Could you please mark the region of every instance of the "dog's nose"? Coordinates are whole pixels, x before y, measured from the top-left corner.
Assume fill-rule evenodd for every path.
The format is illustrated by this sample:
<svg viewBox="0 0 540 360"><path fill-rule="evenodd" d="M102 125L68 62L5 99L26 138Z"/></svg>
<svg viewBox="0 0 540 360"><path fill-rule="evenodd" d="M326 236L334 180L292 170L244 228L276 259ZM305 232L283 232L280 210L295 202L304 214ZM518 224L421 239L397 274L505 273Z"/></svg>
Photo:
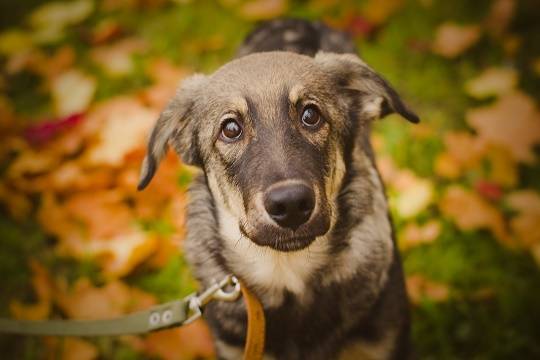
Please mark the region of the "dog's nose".
<svg viewBox="0 0 540 360"><path fill-rule="evenodd" d="M303 184L285 184L274 186L264 195L264 205L267 212L273 220L281 226L295 230L309 219L315 205L315 196L313 190L309 187Z"/></svg>

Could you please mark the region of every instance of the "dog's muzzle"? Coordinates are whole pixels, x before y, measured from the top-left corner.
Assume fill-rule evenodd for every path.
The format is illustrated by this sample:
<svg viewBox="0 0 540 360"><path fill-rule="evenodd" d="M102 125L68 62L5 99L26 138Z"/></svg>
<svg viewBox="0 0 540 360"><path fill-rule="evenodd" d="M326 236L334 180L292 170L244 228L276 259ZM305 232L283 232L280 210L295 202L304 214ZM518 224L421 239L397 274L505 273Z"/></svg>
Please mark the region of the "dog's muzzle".
<svg viewBox="0 0 540 360"><path fill-rule="evenodd" d="M288 183L281 184L277 183L264 193L264 207L270 218L276 222L280 227L295 230L301 225L308 221L312 213L315 206L315 194L311 188L301 183L288 184Z"/></svg>

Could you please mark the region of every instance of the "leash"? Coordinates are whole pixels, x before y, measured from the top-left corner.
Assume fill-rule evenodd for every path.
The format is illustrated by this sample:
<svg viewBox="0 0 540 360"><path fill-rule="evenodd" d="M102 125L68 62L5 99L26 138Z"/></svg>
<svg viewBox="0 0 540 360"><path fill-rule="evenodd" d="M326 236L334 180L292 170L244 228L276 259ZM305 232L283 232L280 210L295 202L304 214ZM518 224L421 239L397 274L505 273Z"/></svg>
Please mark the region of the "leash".
<svg viewBox="0 0 540 360"><path fill-rule="evenodd" d="M181 299L154 306L146 310L113 319L101 320L47 320L39 321L4 319L0 317L0 333L9 333L22 335L77 336L107 336L133 334L142 334L189 324L202 316L203 307L213 300L228 301L236 301L242 292L246 304L248 323L244 360L261 360L264 354L265 324L264 313L260 302L246 287L241 285L237 278L229 274L219 282L216 282L200 294L194 293ZM227 286L232 286L232 290L226 291Z"/></svg>

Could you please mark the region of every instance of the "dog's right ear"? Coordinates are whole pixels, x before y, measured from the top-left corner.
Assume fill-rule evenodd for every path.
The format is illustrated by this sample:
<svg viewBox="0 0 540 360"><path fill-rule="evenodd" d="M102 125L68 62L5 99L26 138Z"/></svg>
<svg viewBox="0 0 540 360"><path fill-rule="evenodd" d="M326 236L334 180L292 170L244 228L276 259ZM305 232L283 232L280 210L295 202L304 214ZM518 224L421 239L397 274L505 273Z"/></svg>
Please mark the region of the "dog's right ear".
<svg viewBox="0 0 540 360"><path fill-rule="evenodd" d="M197 151L193 145L193 141L195 134L193 116L195 99L199 96L199 93L206 83L207 77L200 74L196 74L184 80L178 89L175 96L161 113L149 137L147 153L143 161L141 169L138 190L143 190L150 182L158 168L160 161L166 153L170 142L185 164L191 165L200 166L200 160Z"/></svg>
<svg viewBox="0 0 540 360"><path fill-rule="evenodd" d="M419 123L419 118L403 101L396 91L389 82L371 68L357 56L353 54L342 54L319 52L315 57L315 61L337 81L342 90L353 94L353 97L359 100L361 105L361 110L364 116L371 119L376 118L382 118L392 113L397 113L407 120L413 123Z"/></svg>

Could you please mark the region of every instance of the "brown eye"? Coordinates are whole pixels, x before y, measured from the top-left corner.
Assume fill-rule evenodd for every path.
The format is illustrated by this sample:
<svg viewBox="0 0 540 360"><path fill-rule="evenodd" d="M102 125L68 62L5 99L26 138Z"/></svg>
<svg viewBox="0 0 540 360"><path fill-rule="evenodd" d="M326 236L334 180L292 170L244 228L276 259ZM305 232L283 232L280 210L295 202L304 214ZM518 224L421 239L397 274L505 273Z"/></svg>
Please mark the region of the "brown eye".
<svg viewBox="0 0 540 360"><path fill-rule="evenodd" d="M222 124L221 129L221 136L223 140L228 141L235 141L239 139L241 137L242 133L242 126L234 119L230 118L225 120Z"/></svg>
<svg viewBox="0 0 540 360"><path fill-rule="evenodd" d="M305 127L310 128L314 128L318 126L321 122L321 116L318 110L315 106L311 105L309 105L304 108L301 118L302 123Z"/></svg>

